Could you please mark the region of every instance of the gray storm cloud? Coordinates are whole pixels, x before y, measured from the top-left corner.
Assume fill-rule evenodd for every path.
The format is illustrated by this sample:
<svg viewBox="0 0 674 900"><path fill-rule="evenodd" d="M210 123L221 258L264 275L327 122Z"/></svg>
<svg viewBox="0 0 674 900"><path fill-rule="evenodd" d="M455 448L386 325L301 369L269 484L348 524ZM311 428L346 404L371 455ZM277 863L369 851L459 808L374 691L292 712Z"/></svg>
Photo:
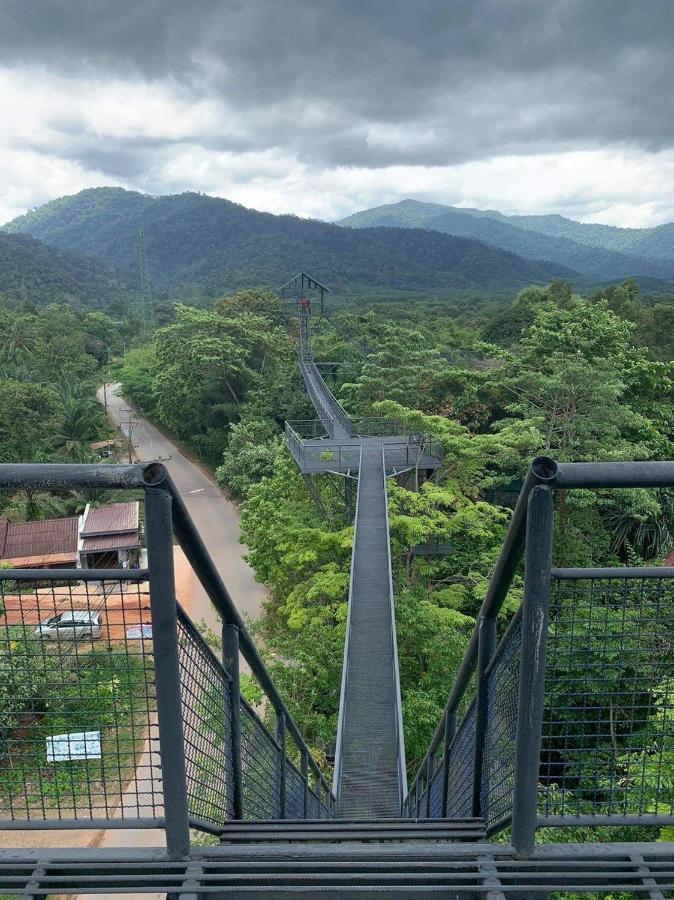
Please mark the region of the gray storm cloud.
<svg viewBox="0 0 674 900"><path fill-rule="evenodd" d="M658 151L674 143L674 53L674 4L669 0L548 0L544 3L519 0L415 0L320 0L242 0L238 2L151 0L59 0L5 0L0 9L0 58L5 66L43 68L69 76L169 81L196 98L215 99L242 122L238 135L211 133L203 137L203 145L236 152L280 148L314 165L388 166L397 164L444 165L510 153L540 153L616 142ZM75 159L95 154L103 167L106 151L117 170L134 169L126 148L93 149L84 144L69 151Z"/></svg>

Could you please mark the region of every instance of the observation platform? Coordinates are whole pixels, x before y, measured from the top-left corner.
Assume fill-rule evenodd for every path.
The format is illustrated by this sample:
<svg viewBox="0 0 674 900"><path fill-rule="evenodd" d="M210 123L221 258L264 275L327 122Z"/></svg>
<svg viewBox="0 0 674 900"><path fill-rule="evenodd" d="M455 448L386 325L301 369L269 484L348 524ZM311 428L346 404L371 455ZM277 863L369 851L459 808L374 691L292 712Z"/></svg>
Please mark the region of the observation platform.
<svg viewBox="0 0 674 900"><path fill-rule="evenodd" d="M361 448L384 446L384 457L387 476L417 468L427 471L436 471L442 464L439 448L435 442L429 445L424 442L424 437L420 435L394 435L376 438L355 436L336 440L329 438L316 438L304 440L295 435L289 436L286 428L286 445L302 473L307 475L322 474L358 475L361 462Z"/></svg>

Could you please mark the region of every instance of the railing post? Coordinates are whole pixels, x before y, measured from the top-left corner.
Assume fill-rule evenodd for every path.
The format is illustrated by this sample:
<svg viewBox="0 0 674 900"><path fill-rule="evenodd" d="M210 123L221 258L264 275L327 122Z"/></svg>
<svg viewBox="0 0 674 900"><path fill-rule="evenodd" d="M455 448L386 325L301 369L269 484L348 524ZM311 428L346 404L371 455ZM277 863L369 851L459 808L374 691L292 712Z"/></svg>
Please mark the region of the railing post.
<svg viewBox="0 0 674 900"><path fill-rule="evenodd" d="M426 772L426 793L424 814L426 819L430 818L431 785L433 776L433 772L435 757L435 753L429 752L427 757Z"/></svg>
<svg viewBox="0 0 674 900"><path fill-rule="evenodd" d="M456 732L456 709L447 710L445 717L445 721L443 737L444 748L442 778L442 791L441 818L447 818L449 778L450 752L450 748Z"/></svg>
<svg viewBox="0 0 674 900"><path fill-rule="evenodd" d="M488 721L488 695L486 670L494 651L496 640L496 620L492 617L485 617L480 619L478 638L478 654L476 676L476 713L474 759L472 802L472 815L478 817L487 815L487 809L482 809L482 787L485 749Z"/></svg>
<svg viewBox="0 0 674 900"><path fill-rule="evenodd" d="M300 761L301 765L301 772L304 788L304 798L303 803L304 819L308 819L309 797L308 752L302 748Z"/></svg>
<svg viewBox="0 0 674 900"><path fill-rule="evenodd" d="M512 844L520 856L527 856L534 850L537 813L541 739L544 706L545 676L553 529L553 498L549 487L535 486L528 498L526 540L521 653L512 821Z"/></svg>
<svg viewBox="0 0 674 900"><path fill-rule="evenodd" d="M159 741L167 851L172 858L187 856L190 848L189 823L181 697L176 599L174 577L172 531L172 501L169 492L160 488L147 488L145 495L145 513L148 548L149 582Z"/></svg>
<svg viewBox="0 0 674 900"><path fill-rule="evenodd" d="M284 820L287 816L286 773L287 748L286 746L286 726L285 713L281 710L276 713L277 717L276 728L276 738L280 748L279 769L279 794L280 818Z"/></svg>
<svg viewBox="0 0 674 900"><path fill-rule="evenodd" d="M243 819L243 802L242 779L241 750L241 723L240 714L241 706L239 656L239 627L233 624L224 624L222 630L223 664L230 677L230 746L232 757L233 787L233 819Z"/></svg>

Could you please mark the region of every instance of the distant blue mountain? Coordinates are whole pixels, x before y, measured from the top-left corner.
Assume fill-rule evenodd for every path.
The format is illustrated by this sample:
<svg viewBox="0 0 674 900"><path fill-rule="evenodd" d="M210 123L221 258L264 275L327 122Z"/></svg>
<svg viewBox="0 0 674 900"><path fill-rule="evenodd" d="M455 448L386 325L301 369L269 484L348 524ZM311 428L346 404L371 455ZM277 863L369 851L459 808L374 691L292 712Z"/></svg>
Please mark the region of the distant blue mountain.
<svg viewBox="0 0 674 900"><path fill-rule="evenodd" d="M341 220L337 224L354 228L397 227L430 229L453 235L481 240L529 259L546 259L571 268L587 276L598 278L618 278L646 276L665 279L674 278L674 223L643 229L631 229L576 222L558 215L532 216L506 216L497 211L462 208L407 199L394 204L389 204L358 212Z"/></svg>

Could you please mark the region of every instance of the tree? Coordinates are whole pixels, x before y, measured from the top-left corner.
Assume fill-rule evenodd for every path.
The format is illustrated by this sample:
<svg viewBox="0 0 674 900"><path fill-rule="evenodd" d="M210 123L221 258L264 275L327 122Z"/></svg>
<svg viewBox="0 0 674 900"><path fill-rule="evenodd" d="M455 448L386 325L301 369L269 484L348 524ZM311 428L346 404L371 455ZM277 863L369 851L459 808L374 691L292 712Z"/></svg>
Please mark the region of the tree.
<svg viewBox="0 0 674 900"><path fill-rule="evenodd" d="M53 445L53 435L57 430L60 420L60 405L58 395L50 388L35 384L25 384L7 379L0 381L0 462L11 463L44 460Z"/></svg>

